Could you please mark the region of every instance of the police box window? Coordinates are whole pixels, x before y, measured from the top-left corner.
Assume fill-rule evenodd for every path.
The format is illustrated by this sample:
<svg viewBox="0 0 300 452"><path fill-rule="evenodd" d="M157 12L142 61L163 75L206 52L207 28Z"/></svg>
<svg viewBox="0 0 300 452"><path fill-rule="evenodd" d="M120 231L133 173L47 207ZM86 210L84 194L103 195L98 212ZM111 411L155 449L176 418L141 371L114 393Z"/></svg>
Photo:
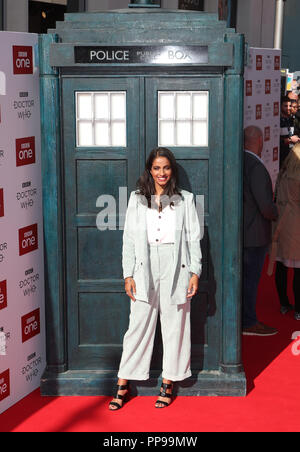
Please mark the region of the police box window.
<svg viewBox="0 0 300 452"><path fill-rule="evenodd" d="M40 1L29 1L29 32L34 33L47 33L48 28L55 28L57 21L64 21L64 14L67 10L67 6L61 4L51 3ZM67 4L67 0L65 3Z"/></svg>
<svg viewBox="0 0 300 452"><path fill-rule="evenodd" d="M204 147L208 146L208 129L209 107L209 91L158 91L158 146L185 147L193 147L195 146Z"/></svg>
<svg viewBox="0 0 300 452"><path fill-rule="evenodd" d="M126 137L126 91L114 91L110 92L100 91L96 92L76 92L76 145L79 147L101 147L105 146L114 147L126 147L127 138Z"/></svg>

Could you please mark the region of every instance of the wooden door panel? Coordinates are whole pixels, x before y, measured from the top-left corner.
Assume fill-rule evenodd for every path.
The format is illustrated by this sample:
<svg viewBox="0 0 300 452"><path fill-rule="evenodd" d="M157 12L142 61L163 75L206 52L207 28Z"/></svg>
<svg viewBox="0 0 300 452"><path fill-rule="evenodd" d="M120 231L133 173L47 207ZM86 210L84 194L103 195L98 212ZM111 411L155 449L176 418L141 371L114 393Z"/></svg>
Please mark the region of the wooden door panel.
<svg viewBox="0 0 300 452"><path fill-rule="evenodd" d="M76 169L77 177L80 183L77 189L77 214L94 214L99 212L99 207L96 206L96 202L99 197L106 194L112 195L115 200L118 200L119 194L119 187L127 187L128 180L127 167L127 162L125 159L121 160L86 160L78 160Z"/></svg>
<svg viewBox="0 0 300 452"><path fill-rule="evenodd" d="M117 279L122 280L122 267L121 263L122 245L122 235L123 231L115 230L100 231L94 227L79 227L77 231L78 267L78 278L81 282L91 280L106 280Z"/></svg>

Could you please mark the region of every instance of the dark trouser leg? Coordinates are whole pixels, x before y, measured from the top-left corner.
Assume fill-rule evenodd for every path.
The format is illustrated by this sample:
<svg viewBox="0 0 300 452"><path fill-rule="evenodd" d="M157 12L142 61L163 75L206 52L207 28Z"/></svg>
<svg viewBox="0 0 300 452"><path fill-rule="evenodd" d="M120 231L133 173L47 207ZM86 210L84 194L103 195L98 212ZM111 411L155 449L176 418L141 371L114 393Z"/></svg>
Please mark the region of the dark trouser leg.
<svg viewBox="0 0 300 452"><path fill-rule="evenodd" d="M257 323L256 310L256 301L258 286L267 250L267 247L248 247L244 248L243 261L243 324L243 328L248 328L253 326Z"/></svg>
<svg viewBox="0 0 300 452"><path fill-rule="evenodd" d="M278 261L277 260L276 267L275 280L276 286L280 301L281 306L287 306L290 304L289 301L287 294L287 277L288 269L285 265Z"/></svg>
<svg viewBox="0 0 300 452"><path fill-rule="evenodd" d="M293 288L293 289L295 301L295 310L296 312L300 312L300 268L294 268Z"/></svg>

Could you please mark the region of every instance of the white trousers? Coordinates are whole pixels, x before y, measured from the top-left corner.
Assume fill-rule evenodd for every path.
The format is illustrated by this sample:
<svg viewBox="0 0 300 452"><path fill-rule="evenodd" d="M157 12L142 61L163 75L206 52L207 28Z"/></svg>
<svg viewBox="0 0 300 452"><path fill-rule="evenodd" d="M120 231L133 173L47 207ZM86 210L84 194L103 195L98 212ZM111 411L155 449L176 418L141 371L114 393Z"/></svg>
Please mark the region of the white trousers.
<svg viewBox="0 0 300 452"><path fill-rule="evenodd" d="M118 374L118 378L129 380L148 380L158 313L160 315L163 349L163 362L162 377L174 381L180 381L191 376L190 364L191 348L190 321L190 301L183 300L183 305L171 305L167 295L171 282L171 269L173 260L174 244L161 244L159 245L150 245L150 296L149 303L139 300L131 301L131 307L129 323L129 327L124 337L123 344L123 351Z"/></svg>

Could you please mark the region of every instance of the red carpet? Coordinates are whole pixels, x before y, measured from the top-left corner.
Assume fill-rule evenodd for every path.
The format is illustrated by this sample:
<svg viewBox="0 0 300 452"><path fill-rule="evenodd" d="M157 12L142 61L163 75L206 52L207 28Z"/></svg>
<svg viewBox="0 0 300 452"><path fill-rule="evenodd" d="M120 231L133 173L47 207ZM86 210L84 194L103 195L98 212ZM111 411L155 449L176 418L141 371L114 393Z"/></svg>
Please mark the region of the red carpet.
<svg viewBox="0 0 300 452"><path fill-rule="evenodd" d="M35 391L1 415L0 431L11 432L160 432L276 432L300 432L299 414L300 400L299 380L300 374L300 355L292 354L292 344L297 348L296 341L291 340L293 332L300 330L300 322L293 319L293 312L281 317L279 313L279 306L273 278L269 278L264 274L261 281L258 298L258 319L279 329L279 334L272 337L243 337L243 358L248 384L248 394L245 398L213 397L177 397L169 408L160 410L154 408L155 397L136 397L131 399L122 410L112 413L107 408L110 397L40 397L39 390Z"/></svg>

